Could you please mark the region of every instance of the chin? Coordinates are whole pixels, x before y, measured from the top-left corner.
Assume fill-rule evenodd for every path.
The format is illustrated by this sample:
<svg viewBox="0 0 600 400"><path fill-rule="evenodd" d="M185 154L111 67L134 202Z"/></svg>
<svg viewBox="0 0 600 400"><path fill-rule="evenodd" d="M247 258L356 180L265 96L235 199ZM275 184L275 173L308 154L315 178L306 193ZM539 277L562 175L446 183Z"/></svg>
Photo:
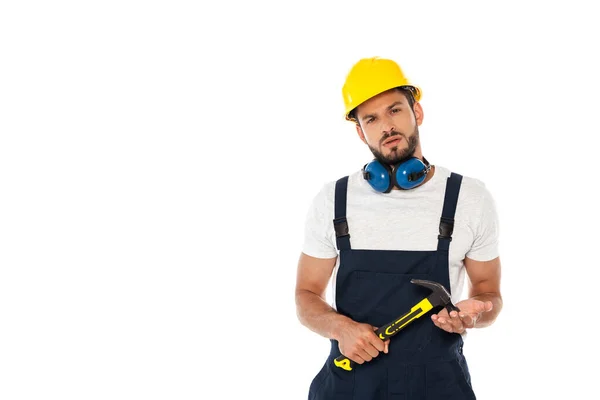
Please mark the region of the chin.
<svg viewBox="0 0 600 400"><path fill-rule="evenodd" d="M402 156L406 153L406 149L404 148L395 147L391 149L388 155L391 156L395 157Z"/></svg>

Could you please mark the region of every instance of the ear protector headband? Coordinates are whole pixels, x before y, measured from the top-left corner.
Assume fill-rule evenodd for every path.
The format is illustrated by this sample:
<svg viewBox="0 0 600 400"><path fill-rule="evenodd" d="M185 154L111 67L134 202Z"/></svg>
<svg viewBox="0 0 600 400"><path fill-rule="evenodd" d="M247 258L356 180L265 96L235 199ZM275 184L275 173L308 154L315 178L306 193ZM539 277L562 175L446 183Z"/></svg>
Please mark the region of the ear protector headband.
<svg viewBox="0 0 600 400"><path fill-rule="evenodd" d="M394 186L405 190L412 189L420 185L425 179L427 174L432 167L424 157L422 162L419 158L414 157L392 166L379 162L378 160L374 160L367 164L363 168L363 176L374 190L384 193L389 193Z"/></svg>

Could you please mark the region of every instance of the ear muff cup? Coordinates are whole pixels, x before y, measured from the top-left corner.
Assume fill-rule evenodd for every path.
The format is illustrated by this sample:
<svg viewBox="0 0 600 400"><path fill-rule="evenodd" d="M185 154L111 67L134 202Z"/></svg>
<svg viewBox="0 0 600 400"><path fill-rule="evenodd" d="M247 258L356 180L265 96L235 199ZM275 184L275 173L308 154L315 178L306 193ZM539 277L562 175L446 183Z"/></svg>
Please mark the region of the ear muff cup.
<svg viewBox="0 0 600 400"><path fill-rule="evenodd" d="M429 163L425 160L424 162L417 158L411 158L398 164L391 166L381 163L377 160L373 160L363 167L363 177L376 192L389 193L394 186L406 190L412 189L420 185L425 179L430 167Z"/></svg>
<svg viewBox="0 0 600 400"><path fill-rule="evenodd" d="M363 176L375 191L383 193L387 193L391 191L394 185L393 177L393 173L391 169L387 164L383 164L376 160L374 160L363 167Z"/></svg>
<svg viewBox="0 0 600 400"><path fill-rule="evenodd" d="M394 174L396 186L402 189L412 189L420 185L425 179L428 167L419 158L412 158L394 167Z"/></svg>

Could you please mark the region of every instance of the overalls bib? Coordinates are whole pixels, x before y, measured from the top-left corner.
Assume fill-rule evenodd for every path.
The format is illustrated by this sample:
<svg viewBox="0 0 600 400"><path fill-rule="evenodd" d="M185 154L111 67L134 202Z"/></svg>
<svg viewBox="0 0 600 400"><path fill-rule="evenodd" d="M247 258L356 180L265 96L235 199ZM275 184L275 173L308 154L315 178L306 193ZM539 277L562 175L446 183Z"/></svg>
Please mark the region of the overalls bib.
<svg viewBox="0 0 600 400"><path fill-rule="evenodd" d="M449 333L435 326L429 316L440 311L442 307L437 307L428 313L412 322L390 340L388 355L382 352L372 361L354 365L351 372L338 367L332 361L341 354L336 340L331 340L331 352L324 365L310 385L309 400L373 400L377 399L396 400L454 400L475 399L470 382L470 374L462 351L463 341L460 334ZM448 178L440 223L437 251L370 250L352 249L350 243L351 231L346 219L346 201L348 176L337 181L335 191L335 224L340 263L336 279L336 299L337 311L353 320L379 327L398 318L431 293L429 289L410 283L412 278L437 281L450 290L449 273L449 251L456 207L462 176L454 173Z"/></svg>

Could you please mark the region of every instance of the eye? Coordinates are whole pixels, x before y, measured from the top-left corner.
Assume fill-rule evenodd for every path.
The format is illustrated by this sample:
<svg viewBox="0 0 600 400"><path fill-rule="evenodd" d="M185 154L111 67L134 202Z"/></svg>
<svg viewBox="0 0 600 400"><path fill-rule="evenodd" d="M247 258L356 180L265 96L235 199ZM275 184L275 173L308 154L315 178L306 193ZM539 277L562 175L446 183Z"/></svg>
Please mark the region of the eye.
<svg viewBox="0 0 600 400"><path fill-rule="evenodd" d="M366 121L366 124L370 124L371 123L376 119L372 117L370 119L369 117Z"/></svg>
<svg viewBox="0 0 600 400"><path fill-rule="evenodd" d="M390 111L394 114L401 111L401 109L399 108L394 108Z"/></svg>

